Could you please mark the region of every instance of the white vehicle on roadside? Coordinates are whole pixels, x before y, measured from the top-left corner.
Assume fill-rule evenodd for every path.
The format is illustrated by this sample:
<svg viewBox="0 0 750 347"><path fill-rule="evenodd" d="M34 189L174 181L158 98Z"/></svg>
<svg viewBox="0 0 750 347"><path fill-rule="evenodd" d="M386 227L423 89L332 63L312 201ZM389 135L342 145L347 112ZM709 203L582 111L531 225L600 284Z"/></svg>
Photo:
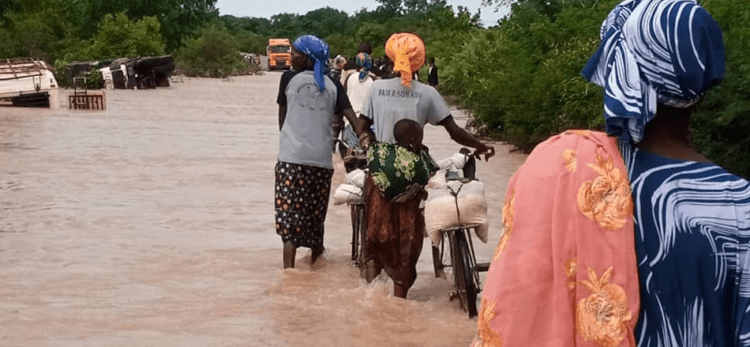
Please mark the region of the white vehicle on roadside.
<svg viewBox="0 0 750 347"><path fill-rule="evenodd" d="M58 94L58 85L50 66L42 60L29 58L18 58L0 61L0 106L37 107L56 107L59 103L57 102Z"/></svg>

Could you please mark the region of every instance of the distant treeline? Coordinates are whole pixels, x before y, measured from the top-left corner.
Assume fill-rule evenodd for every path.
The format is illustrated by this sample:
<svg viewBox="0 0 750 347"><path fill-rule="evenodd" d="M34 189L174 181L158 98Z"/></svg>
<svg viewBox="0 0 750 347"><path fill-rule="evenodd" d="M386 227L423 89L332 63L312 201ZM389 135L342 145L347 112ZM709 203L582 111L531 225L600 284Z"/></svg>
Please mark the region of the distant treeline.
<svg viewBox="0 0 750 347"><path fill-rule="evenodd" d="M380 7L350 14L328 7L315 10L302 15L285 13L266 19L219 15L214 0L0 0L0 59L33 56L63 67L68 62L172 54L181 72L199 76L219 76L244 73L249 67L238 52L264 53L268 37L286 37L292 39L303 34L312 34L327 40L333 55L353 56L360 42L372 43L375 57L384 55L384 41L394 32L407 31L416 33L426 40L428 56L434 57L440 70L440 90L473 114L475 130L494 138L509 142L522 151L529 151L548 136L569 128L602 129L602 89L586 82L579 72L599 44L599 29L602 21L619 0L484 0L489 12L499 5L511 5L511 14L498 23L480 23L479 13L473 14L463 7L454 8L442 0L378 0ZM694 143L706 156L735 173L750 177L750 14L750 1L704 0L700 1L722 27L727 53L727 69L724 83L707 95L694 121Z"/></svg>

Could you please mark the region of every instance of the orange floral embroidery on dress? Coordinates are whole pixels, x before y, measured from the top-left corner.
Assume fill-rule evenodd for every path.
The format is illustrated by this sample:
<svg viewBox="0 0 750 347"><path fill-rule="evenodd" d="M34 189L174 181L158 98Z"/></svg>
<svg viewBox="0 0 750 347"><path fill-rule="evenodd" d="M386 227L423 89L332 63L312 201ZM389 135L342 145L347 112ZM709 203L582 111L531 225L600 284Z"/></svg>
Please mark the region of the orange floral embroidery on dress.
<svg viewBox="0 0 750 347"><path fill-rule="evenodd" d="M562 152L562 156L564 161L567 168L570 172L575 172L577 168L577 164L576 151L569 149L567 149Z"/></svg>
<svg viewBox="0 0 750 347"><path fill-rule="evenodd" d="M496 303L487 299L484 296L482 299L481 310L478 317L478 326L479 340L475 340L472 346L481 347L502 347L503 342L498 333L490 327L489 322L497 316L497 312L495 311Z"/></svg>
<svg viewBox="0 0 750 347"><path fill-rule="evenodd" d="M626 224L628 216L632 215L633 207L629 182L625 173L615 167L612 158L605 160L596 154L596 163L587 165L600 175L596 179L584 183L579 189L577 197L578 208L586 217L597 222L603 227L610 230L619 230Z"/></svg>
<svg viewBox="0 0 750 347"><path fill-rule="evenodd" d="M514 217L514 210L515 196L512 196L512 198L506 202L506 203L503 207L503 221L504 229L503 234L499 241L498 245L494 253L493 260L498 258L503 251L507 248L508 241L513 229Z"/></svg>
<svg viewBox="0 0 750 347"><path fill-rule="evenodd" d="M608 268L599 279L595 271L589 266L588 271L591 282L587 281L580 282L592 290L592 294L587 298L580 300L577 307L576 331L584 340L592 342L601 347L617 347L625 337L627 330L627 324L632 318L632 314L628 309L628 298L623 288L618 285L609 283L613 267Z"/></svg>
<svg viewBox="0 0 750 347"><path fill-rule="evenodd" d="M568 287L573 290L576 286L577 263L577 260L574 258L569 258L565 263L565 269L566 275L568 278Z"/></svg>

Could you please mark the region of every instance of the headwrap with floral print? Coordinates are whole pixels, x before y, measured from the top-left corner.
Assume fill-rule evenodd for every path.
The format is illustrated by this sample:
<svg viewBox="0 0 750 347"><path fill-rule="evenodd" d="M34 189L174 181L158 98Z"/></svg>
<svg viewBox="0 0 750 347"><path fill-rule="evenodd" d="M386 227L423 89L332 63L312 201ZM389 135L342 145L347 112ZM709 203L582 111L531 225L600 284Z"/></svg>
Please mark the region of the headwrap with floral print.
<svg viewBox="0 0 750 347"><path fill-rule="evenodd" d="M420 69L424 65L426 57L426 49L423 40L415 34L407 33L396 33L391 36L386 43L386 54L394 63L393 71L397 72L401 72L401 80L403 85L410 88L411 86L412 74Z"/></svg>

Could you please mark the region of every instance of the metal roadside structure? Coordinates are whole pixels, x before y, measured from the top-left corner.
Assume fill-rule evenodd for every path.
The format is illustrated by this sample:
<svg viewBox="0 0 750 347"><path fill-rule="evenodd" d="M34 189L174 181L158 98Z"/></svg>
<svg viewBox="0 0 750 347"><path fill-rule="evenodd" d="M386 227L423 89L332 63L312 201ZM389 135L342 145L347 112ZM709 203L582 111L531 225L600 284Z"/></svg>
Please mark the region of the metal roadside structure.
<svg viewBox="0 0 750 347"><path fill-rule="evenodd" d="M70 109L83 110L102 110L106 109L106 94L102 90L89 91L86 82L86 77L74 77L73 82L74 91L73 94L69 95L69 105Z"/></svg>
<svg viewBox="0 0 750 347"><path fill-rule="evenodd" d="M31 107L57 108L59 105L59 92L58 85L51 68L47 63L41 60L33 58L9 58L4 60L0 60L0 106Z"/></svg>

